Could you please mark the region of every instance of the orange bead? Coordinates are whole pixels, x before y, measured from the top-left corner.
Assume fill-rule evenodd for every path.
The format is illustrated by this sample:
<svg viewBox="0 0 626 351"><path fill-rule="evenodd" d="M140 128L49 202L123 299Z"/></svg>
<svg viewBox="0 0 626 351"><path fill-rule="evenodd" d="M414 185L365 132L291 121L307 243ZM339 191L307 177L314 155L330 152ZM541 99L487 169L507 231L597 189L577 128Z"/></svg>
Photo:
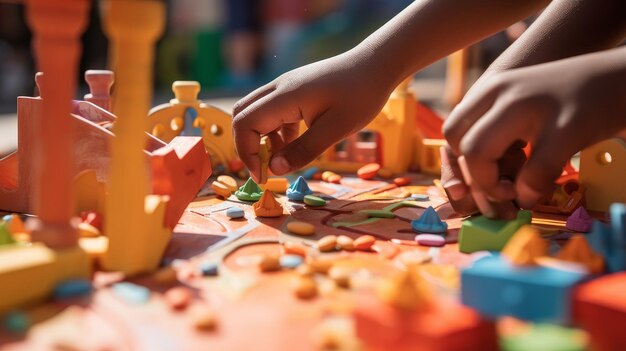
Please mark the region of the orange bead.
<svg viewBox="0 0 626 351"><path fill-rule="evenodd" d="M411 182L411 178L409 177L398 177L393 179L394 184L395 184L398 186L405 186L410 184Z"/></svg>
<svg viewBox="0 0 626 351"><path fill-rule="evenodd" d="M378 163L370 163L363 166L357 170L357 174L359 178L368 180L374 178L377 174L381 167Z"/></svg>
<svg viewBox="0 0 626 351"><path fill-rule="evenodd" d="M333 174L327 178L327 181L331 183L339 184L342 178L342 176L337 174Z"/></svg>
<svg viewBox="0 0 626 351"><path fill-rule="evenodd" d="M375 237L374 237L370 235L364 235L354 240L354 247L356 250L365 251L369 251L375 242L376 241Z"/></svg>
<svg viewBox="0 0 626 351"><path fill-rule="evenodd" d="M168 304L174 309L182 309L186 308L189 304L192 298L192 294L190 289L182 286L177 286L179 287L174 287L166 291L164 297Z"/></svg>

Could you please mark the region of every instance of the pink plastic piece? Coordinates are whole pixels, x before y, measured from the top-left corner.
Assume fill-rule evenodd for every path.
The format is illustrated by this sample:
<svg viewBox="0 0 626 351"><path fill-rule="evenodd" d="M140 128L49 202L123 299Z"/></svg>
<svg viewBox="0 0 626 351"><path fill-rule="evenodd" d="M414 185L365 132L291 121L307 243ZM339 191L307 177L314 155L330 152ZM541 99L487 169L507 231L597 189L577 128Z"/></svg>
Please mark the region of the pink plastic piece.
<svg viewBox="0 0 626 351"><path fill-rule="evenodd" d="M415 239L418 244L423 246L434 247L440 247L445 245L445 238L440 235L432 234L418 234L420 235L416 235Z"/></svg>
<svg viewBox="0 0 626 351"><path fill-rule="evenodd" d="M566 228L578 232L587 232L590 230L593 219L585 209L584 207L580 206L567 218L566 224Z"/></svg>

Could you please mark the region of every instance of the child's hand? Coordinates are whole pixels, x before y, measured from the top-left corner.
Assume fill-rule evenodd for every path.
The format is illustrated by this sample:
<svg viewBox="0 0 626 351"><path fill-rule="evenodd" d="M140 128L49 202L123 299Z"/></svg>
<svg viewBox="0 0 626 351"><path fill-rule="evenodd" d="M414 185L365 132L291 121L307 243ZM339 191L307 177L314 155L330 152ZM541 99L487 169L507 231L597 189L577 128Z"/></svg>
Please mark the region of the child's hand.
<svg viewBox="0 0 626 351"><path fill-rule="evenodd" d="M601 140L615 136L626 127L625 109L626 83L626 47L523 68L496 73L471 90L451 114L444 126L444 133L454 154L465 156L469 172L480 190L493 200L502 201L516 200L521 207L530 208L546 192L550 190L554 180L561 174L562 168L574 153ZM521 168L514 183L500 178L503 158L514 144L520 140L530 142L533 147L529 159Z"/></svg>
<svg viewBox="0 0 626 351"><path fill-rule="evenodd" d="M233 129L236 146L239 156L249 169L254 179L258 179L260 172L260 162L258 156L260 137L267 134L271 139L273 156L270 162L270 169L274 174L281 175L295 170L307 164L329 147L341 139L359 130L372 120L381 109L397 83L391 76L360 56L351 52L343 54L299 68L284 74L272 82L256 90L235 104L234 110ZM299 128L301 120L310 128L299 137Z"/></svg>

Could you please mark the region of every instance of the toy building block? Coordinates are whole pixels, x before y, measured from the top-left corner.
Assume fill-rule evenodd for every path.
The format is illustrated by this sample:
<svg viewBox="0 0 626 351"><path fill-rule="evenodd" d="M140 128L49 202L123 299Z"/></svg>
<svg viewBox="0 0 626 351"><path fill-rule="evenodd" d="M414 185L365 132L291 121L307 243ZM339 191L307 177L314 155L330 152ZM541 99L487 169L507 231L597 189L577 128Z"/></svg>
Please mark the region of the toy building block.
<svg viewBox="0 0 626 351"><path fill-rule="evenodd" d="M116 136L110 143L111 156L104 231L109 238L107 251L101 262L104 269L119 271L129 275L152 271L157 267L171 235L170 229L165 225L167 196L148 195L149 179L143 148L146 141L145 134L150 83L154 42L162 31L165 13L165 4L159 1L141 0L136 1L120 0L112 0L105 3L105 30L111 39L113 51L112 64L115 69L119 87L127 87L116 91L114 109L118 118L112 129Z"/></svg>
<svg viewBox="0 0 626 351"><path fill-rule="evenodd" d="M573 287L585 277L584 273L560 270L541 266L528 267L514 265L496 253L479 259L471 266L462 270L461 279L461 302L488 317L512 316L521 319L539 322L566 322L571 319L570 300Z"/></svg>
<svg viewBox="0 0 626 351"><path fill-rule="evenodd" d="M411 226L414 231L422 233L445 233L448 227L447 223L442 221L437 213L432 206L429 206L422 214L419 219L416 219L411 222Z"/></svg>
<svg viewBox="0 0 626 351"><path fill-rule="evenodd" d="M283 212L283 207L276 199L274 195L270 190L266 190L261 197L257 202L253 204L253 208L256 216L259 217L278 217L282 216Z"/></svg>
<svg viewBox="0 0 626 351"><path fill-rule="evenodd" d="M51 294L56 284L67 279L84 278L90 277L89 267L86 253L78 247L56 250L51 249L40 243L34 243L30 245L13 244L0 247L0 297L0 314L19 307L42 300Z"/></svg>
<svg viewBox="0 0 626 351"><path fill-rule="evenodd" d="M261 168L261 173L259 181L259 185L263 185L267 183L268 175L269 164L271 157L271 144L268 136L261 137L259 152L259 156Z"/></svg>
<svg viewBox="0 0 626 351"><path fill-rule="evenodd" d="M397 277L382 289L381 296L384 301L370 297L360 298L354 313L356 335L363 343L367 350L379 351L386 350L422 350L426 351L461 350L498 350L497 338L494 324L481 318L479 314L453 301L439 300L425 291L424 282L419 282L415 272L406 272Z"/></svg>
<svg viewBox="0 0 626 351"><path fill-rule="evenodd" d="M573 308L574 322L590 334L591 349L598 351L617 351L626 349L626 334L623 327L626 319L626 299L624 299L624 291L626 291L626 272L622 272L604 276L583 284L576 288L573 298Z"/></svg>
<svg viewBox="0 0 626 351"><path fill-rule="evenodd" d="M626 202L626 189L623 185L624 174L626 176L626 141L619 138L615 138L600 142L583 150L580 155L580 180L588 189L586 201L586 207L591 210L606 212L612 203L619 202L623 203Z"/></svg>
<svg viewBox="0 0 626 351"><path fill-rule="evenodd" d="M564 261L577 263L585 267L591 274L598 274L604 272L604 261L603 257L593 251L585 237L581 235L577 235L570 238L556 256L556 258Z"/></svg>
<svg viewBox="0 0 626 351"><path fill-rule="evenodd" d="M516 219L511 221L499 220L493 220L483 216L476 216L463 221L459 235L459 251L466 253L470 253L483 250L498 251L502 250L506 244L516 231L522 226L526 224L530 224L532 215L530 211L523 210L518 212Z"/></svg>
<svg viewBox="0 0 626 351"><path fill-rule="evenodd" d="M90 93L85 95L84 100L100 107L105 110L110 111L111 109L111 103L110 90L113 84L114 78L112 71L104 70L89 70L85 72L85 80L89 86Z"/></svg>
<svg viewBox="0 0 626 351"><path fill-rule="evenodd" d="M573 213L574 210L580 207L584 203L587 192L586 186L575 179L570 179L557 186L553 193L539 200L537 204L533 208L534 211L546 213L565 214L569 215Z"/></svg>
<svg viewBox="0 0 626 351"><path fill-rule="evenodd" d="M201 137L176 137L166 146L154 152L151 160L153 173L152 194L169 196L164 225L171 229L176 226L186 207L195 197L199 190L211 174L211 165Z"/></svg>
<svg viewBox="0 0 626 351"><path fill-rule="evenodd" d="M200 90L199 82L192 81L175 81L171 87L176 97L168 103L154 107L149 112L147 131L165 142L169 142L176 136L184 134L202 136L204 143L212 162L212 167L215 172L220 168L235 173L243 168L237 156L231 131L232 127L232 119L229 114L198 100L198 94Z"/></svg>
<svg viewBox="0 0 626 351"><path fill-rule="evenodd" d="M567 229L579 232L588 232L590 229L594 218L590 216L583 206L580 206L567 218L565 227Z"/></svg>
<svg viewBox="0 0 626 351"><path fill-rule="evenodd" d="M537 265L537 259L548 255L548 242L541 238L540 234L533 228L529 225L524 225L513 236L502 250L502 256L507 258L512 265L523 266L532 266Z"/></svg>
<svg viewBox="0 0 626 351"><path fill-rule="evenodd" d="M606 225L598 221L593 222L592 229L587 236L589 243L594 251L604 257L607 271L614 272L626 270L626 204L615 204L610 206L610 223Z"/></svg>
<svg viewBox="0 0 626 351"><path fill-rule="evenodd" d="M303 201L305 196L313 194L313 191L309 187L307 181L301 176L299 176L294 183L293 182L286 191L287 199L295 201Z"/></svg>

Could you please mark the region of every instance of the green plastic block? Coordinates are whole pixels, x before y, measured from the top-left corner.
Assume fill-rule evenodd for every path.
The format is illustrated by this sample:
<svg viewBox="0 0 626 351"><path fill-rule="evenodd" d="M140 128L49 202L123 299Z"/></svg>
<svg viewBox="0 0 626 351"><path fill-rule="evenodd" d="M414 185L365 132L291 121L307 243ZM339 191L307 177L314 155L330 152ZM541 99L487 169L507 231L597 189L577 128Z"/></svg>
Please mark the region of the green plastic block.
<svg viewBox="0 0 626 351"><path fill-rule="evenodd" d="M468 253L485 250L492 251L501 251L506 244L516 231L522 226L531 223L532 215L531 211L522 210L519 211L515 220L508 221L504 220L493 220L483 216L472 217L463 222L459 233L459 249L461 252Z"/></svg>
<svg viewBox="0 0 626 351"><path fill-rule="evenodd" d="M503 351L582 351L586 350L585 337L582 331L549 324L540 324L531 326L528 332L518 335L507 336L501 339L500 344Z"/></svg>

